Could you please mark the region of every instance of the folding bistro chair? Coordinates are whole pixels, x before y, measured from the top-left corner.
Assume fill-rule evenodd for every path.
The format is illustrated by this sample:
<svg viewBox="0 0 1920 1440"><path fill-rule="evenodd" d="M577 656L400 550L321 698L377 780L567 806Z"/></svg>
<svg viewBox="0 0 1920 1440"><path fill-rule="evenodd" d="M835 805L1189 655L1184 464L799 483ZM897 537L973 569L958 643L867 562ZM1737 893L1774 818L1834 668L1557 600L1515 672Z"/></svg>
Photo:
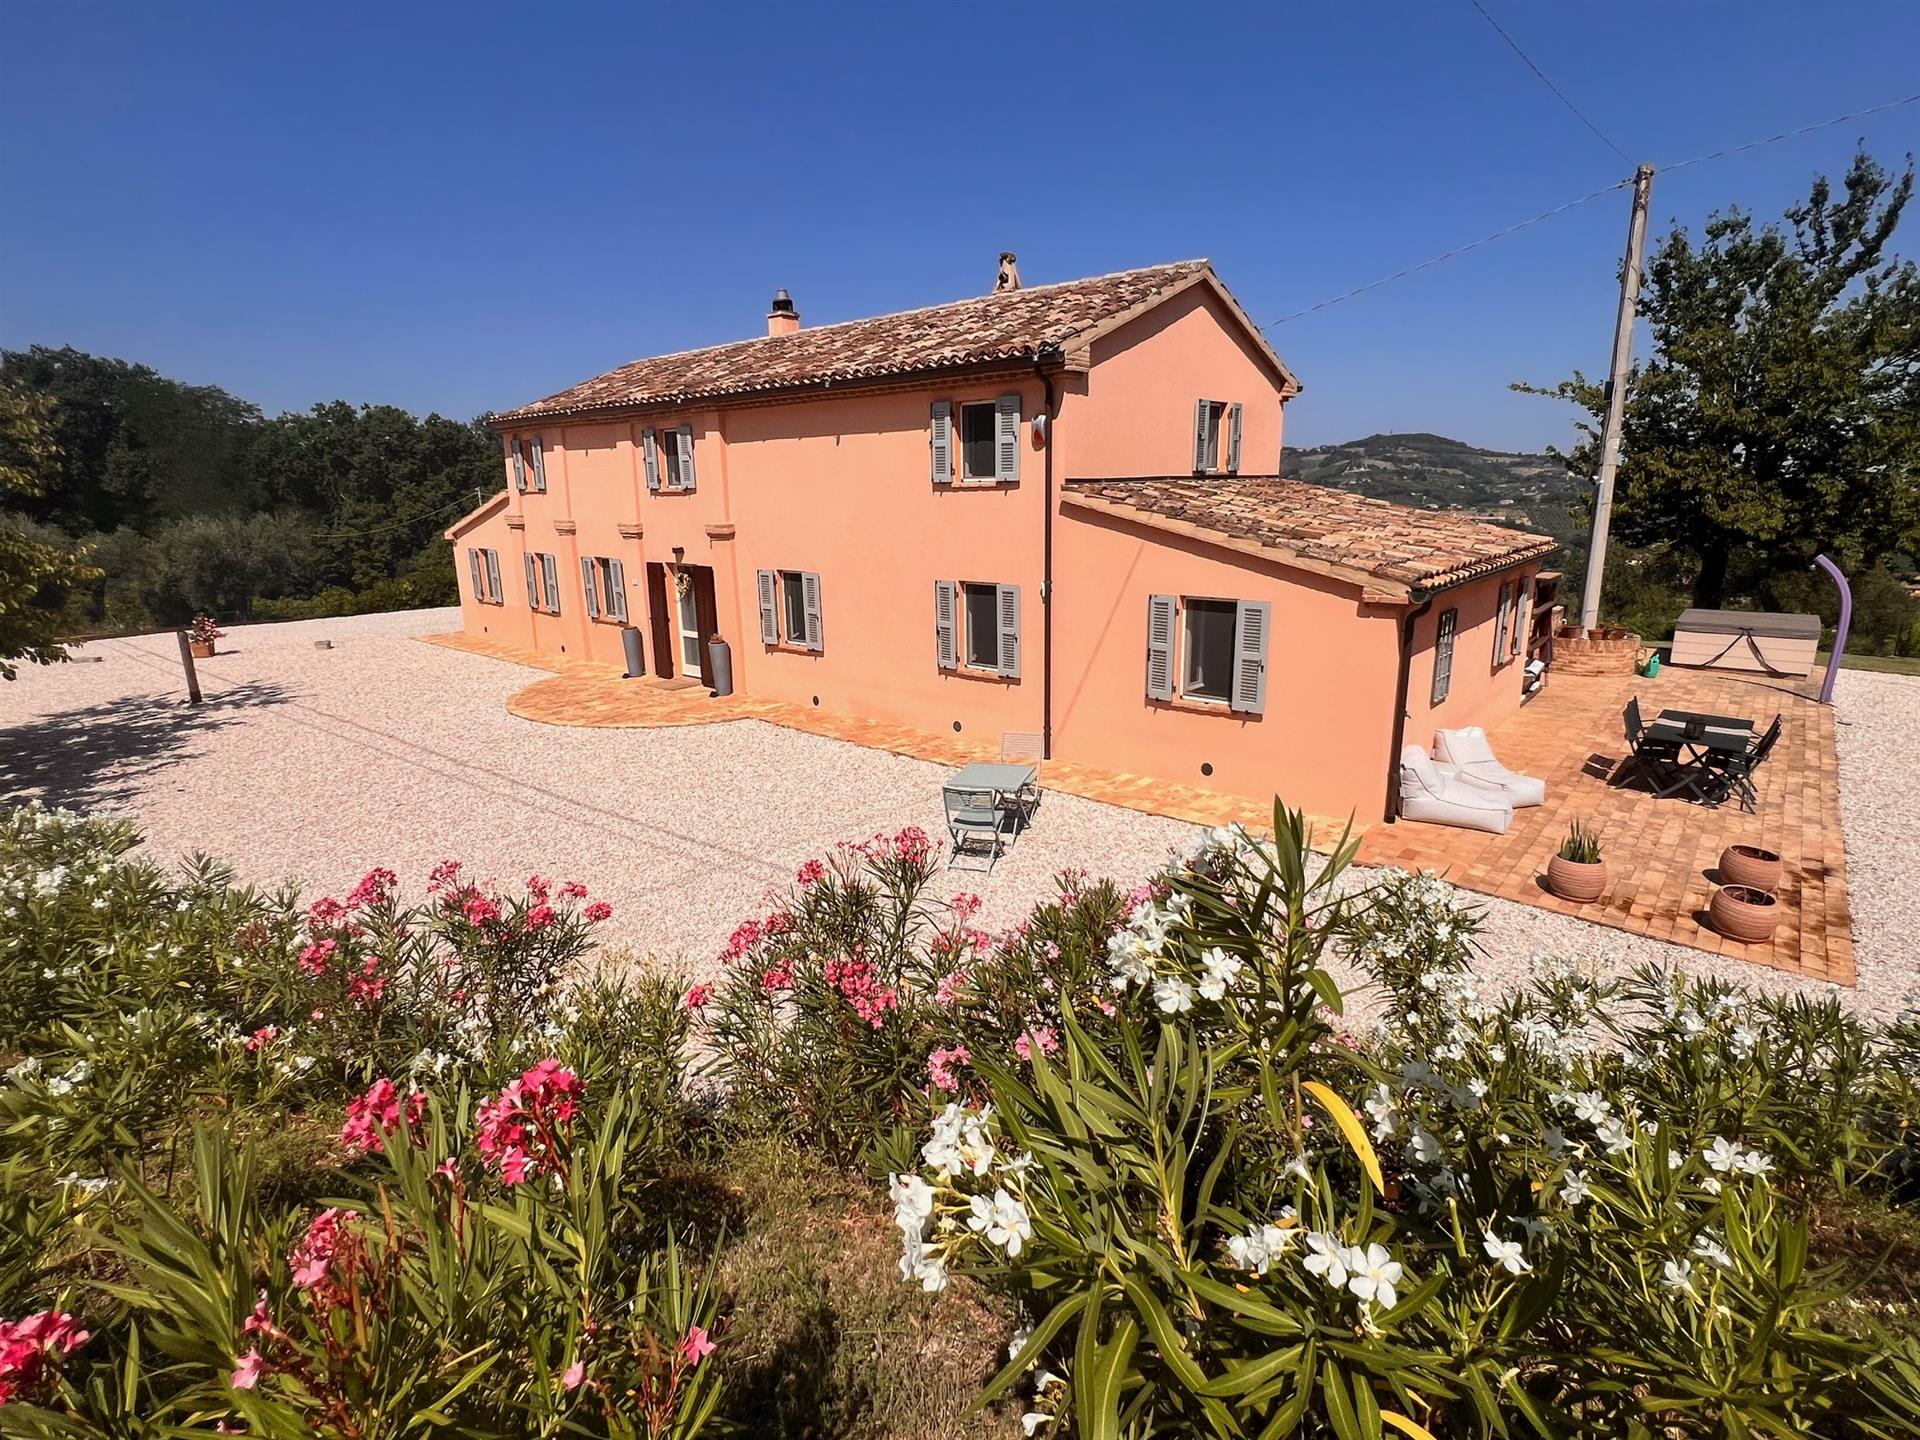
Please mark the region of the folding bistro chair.
<svg viewBox="0 0 1920 1440"><path fill-rule="evenodd" d="M1626 736L1630 749L1629 764L1643 771L1656 786L1662 783L1665 774L1677 762L1679 748L1676 742L1652 739L1642 717L1636 695L1627 702L1623 716Z"/></svg>
<svg viewBox="0 0 1920 1440"><path fill-rule="evenodd" d="M1746 751L1717 757L1714 763L1716 788L1719 800L1723 801L1730 795L1737 793L1744 811L1754 812L1758 797L1751 779L1769 757L1779 740L1783 726L1782 716L1777 713L1766 731Z"/></svg>
<svg viewBox="0 0 1920 1440"><path fill-rule="evenodd" d="M998 793L992 790L978 790L943 787L943 800L950 843L948 869L956 868L963 855L985 858L984 872L989 875L1003 848L1015 819L1014 813L1000 806Z"/></svg>

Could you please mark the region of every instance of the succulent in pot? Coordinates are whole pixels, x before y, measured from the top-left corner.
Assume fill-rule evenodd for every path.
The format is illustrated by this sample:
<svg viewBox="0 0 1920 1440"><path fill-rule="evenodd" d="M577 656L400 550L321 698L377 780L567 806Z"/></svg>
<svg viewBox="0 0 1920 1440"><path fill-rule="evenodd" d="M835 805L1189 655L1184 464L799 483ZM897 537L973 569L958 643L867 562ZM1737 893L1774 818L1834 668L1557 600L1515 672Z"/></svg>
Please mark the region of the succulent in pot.
<svg viewBox="0 0 1920 1440"><path fill-rule="evenodd" d="M1778 853L1753 844L1739 843L1728 846L1722 853L1717 866L1720 882L1724 885L1742 886L1771 893L1778 890L1782 876L1782 860Z"/></svg>
<svg viewBox="0 0 1920 1440"><path fill-rule="evenodd" d="M1548 886L1555 895L1577 903L1586 903L1598 899L1607 884L1607 869L1596 832L1575 820L1558 851L1550 860L1547 875Z"/></svg>
<svg viewBox="0 0 1920 1440"><path fill-rule="evenodd" d="M1776 897L1767 891L1743 885L1722 885L1715 892L1710 903L1709 915L1714 928L1729 939L1746 944L1761 943L1770 939L1778 922L1781 907Z"/></svg>

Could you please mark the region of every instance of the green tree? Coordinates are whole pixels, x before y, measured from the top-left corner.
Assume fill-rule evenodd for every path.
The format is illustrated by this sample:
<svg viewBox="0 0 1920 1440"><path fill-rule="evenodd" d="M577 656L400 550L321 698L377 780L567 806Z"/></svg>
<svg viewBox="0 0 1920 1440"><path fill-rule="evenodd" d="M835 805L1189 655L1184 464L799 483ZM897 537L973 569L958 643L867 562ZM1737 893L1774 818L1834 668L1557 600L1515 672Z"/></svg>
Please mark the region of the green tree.
<svg viewBox="0 0 1920 1440"><path fill-rule="evenodd" d="M74 551L46 541L29 527L17 510L40 494L43 476L57 463L59 452L54 436L55 407L51 399L0 378L0 502L7 510L0 514L0 678L14 679L18 658L45 665L67 658L57 640L69 591L94 579L98 574Z"/></svg>
<svg viewBox="0 0 1920 1440"><path fill-rule="evenodd" d="M1628 546L1671 545L1692 560L1692 602L1717 607L1729 591L1730 575L1764 576L1803 567L1823 550L1848 569L1863 569L1914 547L1920 521L1920 270L1888 249L1915 182L1912 161L1897 179L1863 152L1856 155L1837 198L1825 176L1816 178L1807 201L1786 211L1785 224L1760 227L1737 208L1712 216L1698 245L1682 226L1672 230L1647 265L1638 313L1647 323L1652 352L1628 377L1613 535ZM1549 389L1520 384L1514 388L1574 402L1588 413L1583 442L1558 457L1581 478L1594 475L1607 388L1579 373Z"/></svg>

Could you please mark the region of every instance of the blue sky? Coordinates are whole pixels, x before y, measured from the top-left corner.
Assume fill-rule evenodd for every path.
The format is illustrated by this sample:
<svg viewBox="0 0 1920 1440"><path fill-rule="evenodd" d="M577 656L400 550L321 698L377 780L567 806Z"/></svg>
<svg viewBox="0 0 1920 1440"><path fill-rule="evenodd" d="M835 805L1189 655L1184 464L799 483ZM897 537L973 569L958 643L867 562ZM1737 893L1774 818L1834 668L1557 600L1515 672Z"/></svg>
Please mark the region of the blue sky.
<svg viewBox="0 0 1920 1440"><path fill-rule="evenodd" d="M772 290L790 288L808 324L851 318L985 291L1001 248L1017 250L1028 284L1205 254L1255 318L1270 321L1585 193L1630 171L1528 72L1465 0L1356 5L668 6L128 4L0 2L9 83L0 92L0 345L69 344L232 390L274 411L342 397L464 416L529 400L633 357L759 334ZM1307 388L1289 409L1288 444L1316 444L1384 430L1435 430L1488 446L1529 449L1571 434L1563 407L1507 393L1507 382L1604 369L1627 206L1623 191L1414 277L1268 332ZM1859 0L1825 10L1767 0L1596 5L1484 0L1524 48L1633 157L1668 163L1920 90L1920 5ZM1728 203L1776 216L1819 170L1843 172L1856 134L1889 164L1920 147L1920 104L1655 179L1654 234ZM1900 246L1920 254L1920 212Z"/></svg>

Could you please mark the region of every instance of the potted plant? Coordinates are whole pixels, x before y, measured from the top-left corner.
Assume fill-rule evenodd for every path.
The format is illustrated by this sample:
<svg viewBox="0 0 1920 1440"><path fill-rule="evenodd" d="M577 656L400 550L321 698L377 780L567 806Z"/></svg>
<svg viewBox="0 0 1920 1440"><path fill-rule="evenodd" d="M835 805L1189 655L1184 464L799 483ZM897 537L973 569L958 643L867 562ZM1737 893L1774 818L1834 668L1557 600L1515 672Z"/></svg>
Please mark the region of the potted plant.
<svg viewBox="0 0 1920 1440"><path fill-rule="evenodd" d="M1559 897L1578 903L1587 903L1599 898L1606 885L1607 871L1596 833L1576 820L1558 851L1550 860L1547 875L1549 889Z"/></svg>
<svg viewBox="0 0 1920 1440"><path fill-rule="evenodd" d="M1762 943L1770 939L1778 921L1780 906L1775 895L1750 886L1732 884L1719 886L1710 901L1709 916L1714 928L1728 938L1744 944Z"/></svg>
<svg viewBox="0 0 1920 1440"><path fill-rule="evenodd" d="M211 617L202 612L195 614L189 628L190 651L195 658L211 658L215 653L215 642L224 637L225 632L220 630Z"/></svg>
<svg viewBox="0 0 1920 1440"><path fill-rule="evenodd" d="M1771 894L1778 890L1782 874L1782 863L1780 854L1756 845L1742 843L1729 846L1722 852L1717 865L1720 884L1752 888Z"/></svg>

